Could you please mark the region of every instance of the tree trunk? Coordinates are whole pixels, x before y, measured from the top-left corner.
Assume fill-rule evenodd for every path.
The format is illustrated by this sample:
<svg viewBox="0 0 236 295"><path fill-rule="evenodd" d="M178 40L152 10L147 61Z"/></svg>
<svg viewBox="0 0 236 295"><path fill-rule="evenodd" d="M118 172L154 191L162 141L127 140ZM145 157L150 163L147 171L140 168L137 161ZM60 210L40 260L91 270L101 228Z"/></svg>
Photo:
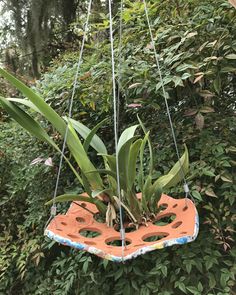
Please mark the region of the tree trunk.
<svg viewBox="0 0 236 295"><path fill-rule="evenodd" d="M79 3L79 1L73 0L62 0L61 4L62 6L62 14L64 22L64 26L67 31L66 38L65 38L67 42L72 42L73 40L73 33L70 29L70 25L76 20L76 10Z"/></svg>

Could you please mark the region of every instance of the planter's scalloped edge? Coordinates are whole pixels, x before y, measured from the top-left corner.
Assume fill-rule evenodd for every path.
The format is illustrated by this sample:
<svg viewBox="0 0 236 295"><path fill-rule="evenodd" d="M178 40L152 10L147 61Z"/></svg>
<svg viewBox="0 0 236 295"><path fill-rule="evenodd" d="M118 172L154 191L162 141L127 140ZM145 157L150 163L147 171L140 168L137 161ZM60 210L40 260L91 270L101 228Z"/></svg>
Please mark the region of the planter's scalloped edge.
<svg viewBox="0 0 236 295"><path fill-rule="evenodd" d="M123 257L121 256L117 256L106 253L99 249L95 247L89 246L82 243L72 241L68 238L61 237L60 235L56 234L49 230L45 230L45 236L61 244L75 248L79 250L85 251L98 256L104 259L106 259L115 262L122 262L135 258L140 255L142 255L149 252L157 249L161 249L174 245L180 245L185 244L191 242L195 240L198 234L199 230L199 219L198 214L196 208L195 211L195 220L194 233L192 236L188 235L177 238L172 239L170 240L166 240L158 242L149 246L145 246L132 253L127 255Z"/></svg>

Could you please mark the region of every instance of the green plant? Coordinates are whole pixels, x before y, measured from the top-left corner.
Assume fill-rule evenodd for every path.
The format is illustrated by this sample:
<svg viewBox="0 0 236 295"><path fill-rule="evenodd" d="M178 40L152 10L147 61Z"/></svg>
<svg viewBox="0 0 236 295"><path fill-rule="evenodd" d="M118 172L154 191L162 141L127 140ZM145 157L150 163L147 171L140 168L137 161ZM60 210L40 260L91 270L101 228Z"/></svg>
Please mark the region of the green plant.
<svg viewBox="0 0 236 295"><path fill-rule="evenodd" d="M107 216L106 221L109 226L113 226L113 222L119 223L117 212L120 206L122 207L128 220L137 225L154 217L157 212L157 204L163 191L177 184L188 170L188 152L185 146L185 152L181 158L167 174L153 181L153 154L152 147L149 135L140 119L139 122L145 134L144 138L142 139L134 135L138 125L132 126L124 130L119 139L117 150L117 155L109 155L103 141L95 134L104 121L101 122L91 130L80 122L66 117L63 119L36 93L3 69L0 69L0 74L4 77L24 95L30 100L0 97L0 100L3 107L20 125L37 138L50 144L60 153L60 150L58 146L36 120L22 109L14 103L19 103L30 108L44 116L65 139L68 147L76 162L80 169L78 173L69 160L63 155L65 159L88 195L88 197L81 195L73 195L69 194L58 196L55 201L58 202L85 200L96 205L99 211L102 216ZM90 145L103 157L105 169L96 169L88 156L88 149ZM143 166L144 150L147 143L148 143L150 155L149 172L145 175ZM138 188L143 193L140 201L136 196L136 180L138 183ZM118 197L117 177L119 177L122 199L122 203ZM105 184L100 174L105 174L107 180L107 184ZM116 160L119 164L119 175L117 175L116 168ZM140 164L139 163L138 174L136 169L138 155ZM83 145L77 134L77 132L84 140Z"/></svg>

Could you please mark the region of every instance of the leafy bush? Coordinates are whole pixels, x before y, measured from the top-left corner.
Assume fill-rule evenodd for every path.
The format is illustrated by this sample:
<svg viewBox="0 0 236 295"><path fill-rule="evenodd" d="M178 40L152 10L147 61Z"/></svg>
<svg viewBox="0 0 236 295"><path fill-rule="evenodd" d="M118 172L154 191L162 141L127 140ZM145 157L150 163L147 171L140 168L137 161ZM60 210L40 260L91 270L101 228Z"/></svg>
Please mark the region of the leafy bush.
<svg viewBox="0 0 236 295"><path fill-rule="evenodd" d="M158 50L164 58L170 58L170 62L162 60L162 69L170 99L169 100L179 144L186 143L189 148L191 165L188 180L200 217L200 234L194 243L160 250L145 255L123 265L112 264L94 256L78 252L60 245L53 244L42 237L43 227L47 219L47 212L43 204L54 188L55 172L43 166L28 166L31 161L38 156L46 157L53 155L51 151L29 139L15 124L5 123L1 125L1 200L1 230L5 232L1 241L0 260L1 269L0 294L90 294L153 294L170 295L189 294L230 295L236 292L235 276L236 272L235 223L236 218L235 205L235 134L236 130L235 113L235 95L236 91L235 60L225 57L230 54L235 54L235 11L224 1L200 1L176 1L174 5L164 2L153 1L153 5L150 11L157 35ZM161 96L160 89L156 89L156 73L150 66L153 61L149 47L139 50L150 43L142 9L136 9L141 3L129 1L124 15L127 23L124 30L124 50L127 50L123 71L123 84L143 83L122 92L123 98L121 109L121 129L132 124L137 112L154 134L156 160L155 172L159 175L167 172L176 160ZM83 80L78 91L75 106L75 115L83 116L83 122L90 127L91 122L97 122L110 114L109 94L110 90L109 76L106 72L99 76L100 56L104 57L104 70L109 68L108 43L105 41L97 45L97 50L92 59L86 58L85 72L94 69L92 76ZM67 106L65 96L56 90L59 83L64 91L71 91L66 84L66 77L73 77L71 64L75 62L76 54L68 53L55 63L48 75L56 82L48 92L46 78L39 83L42 95L63 114ZM126 104L136 102L136 98L144 106L140 109L126 108ZM63 170L69 180L67 187L76 187L72 176L69 171ZM108 125L100 131L107 135L107 142L113 139ZM79 96L86 87L97 90L93 97L92 91L83 92L84 98L82 106ZM180 185L170 192L173 196L182 196L182 189ZM56 70L66 66L63 80ZM40 257L37 267L36 260L40 253L46 257ZM177 66L188 67L177 72ZM100 81L107 81L103 90ZM173 77L180 77L184 86L179 85L180 79ZM62 178L61 193L64 193L63 182ZM8 146L13 137L14 144ZM96 47L91 40L91 48ZM103 31L107 30L104 22ZM134 30L134 22L137 26ZM174 6L179 3L180 7Z"/></svg>

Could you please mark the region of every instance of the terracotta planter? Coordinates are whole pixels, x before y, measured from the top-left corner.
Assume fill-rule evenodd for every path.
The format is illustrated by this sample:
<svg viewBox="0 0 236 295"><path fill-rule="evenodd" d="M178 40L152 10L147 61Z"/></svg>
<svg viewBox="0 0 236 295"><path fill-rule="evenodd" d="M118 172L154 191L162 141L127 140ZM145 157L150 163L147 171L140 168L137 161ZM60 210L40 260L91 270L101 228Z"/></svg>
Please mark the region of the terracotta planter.
<svg viewBox="0 0 236 295"><path fill-rule="evenodd" d="M228 1L235 9L236 7L236 0L230 0Z"/></svg>
<svg viewBox="0 0 236 295"><path fill-rule="evenodd" d="M92 214L75 204L78 203L96 214L97 212L95 205L86 202L73 202L70 207L66 215L57 215L49 224L45 231L45 235L59 243L79 249L94 254L103 258L117 262L125 261L154 250L159 249L176 244L184 244L193 241L197 237L199 226L197 210L191 200L187 199L175 199L163 194L158 205L164 208L157 214L155 222L148 222L148 226L141 225L139 229L131 232L126 232L125 236L126 240L126 247L122 256L122 250L119 232L112 228L108 228L106 224L98 222L94 219ZM140 197L139 193L136 197Z"/></svg>

